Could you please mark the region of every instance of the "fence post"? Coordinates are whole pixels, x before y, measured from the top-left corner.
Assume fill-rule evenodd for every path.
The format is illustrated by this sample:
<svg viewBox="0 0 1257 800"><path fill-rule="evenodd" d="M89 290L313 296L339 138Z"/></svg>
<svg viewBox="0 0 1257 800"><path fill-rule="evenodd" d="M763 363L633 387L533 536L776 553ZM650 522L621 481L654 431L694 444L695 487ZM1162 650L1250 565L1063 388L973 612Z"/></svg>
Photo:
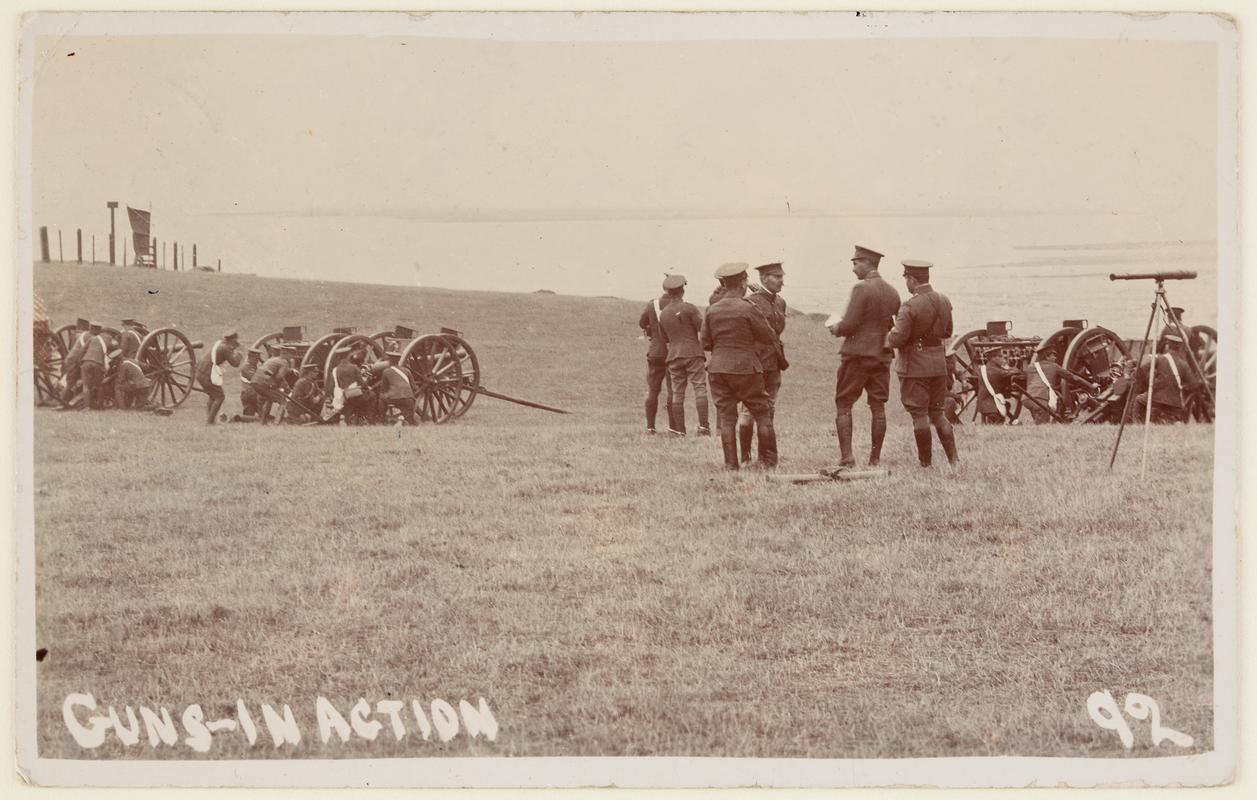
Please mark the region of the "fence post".
<svg viewBox="0 0 1257 800"><path fill-rule="evenodd" d="M77 247L77 263L81 265L83 262L83 241L81 228L76 229Z"/></svg>
<svg viewBox="0 0 1257 800"><path fill-rule="evenodd" d="M50 262L47 226L40 226L40 244L41 262Z"/></svg>
<svg viewBox="0 0 1257 800"><path fill-rule="evenodd" d="M61 229L58 229L59 260L59 262L64 263L64 255L62 233Z"/></svg>
<svg viewBox="0 0 1257 800"><path fill-rule="evenodd" d="M177 240L172 243L172 263L174 271L178 271L178 244Z"/></svg>
<svg viewBox="0 0 1257 800"><path fill-rule="evenodd" d="M197 246L195 242L193 245L193 265L194 271L198 267L197 253Z"/></svg>
<svg viewBox="0 0 1257 800"><path fill-rule="evenodd" d="M92 236L92 264L95 265L96 261L96 238L94 234Z"/></svg>
<svg viewBox="0 0 1257 800"><path fill-rule="evenodd" d="M110 214L109 254L110 266L116 266L115 254L116 248L115 211L119 204L115 201L110 201L106 203Z"/></svg>
<svg viewBox="0 0 1257 800"><path fill-rule="evenodd" d="M221 273L221 258L220 258L218 259L217 260L217 272Z"/></svg>

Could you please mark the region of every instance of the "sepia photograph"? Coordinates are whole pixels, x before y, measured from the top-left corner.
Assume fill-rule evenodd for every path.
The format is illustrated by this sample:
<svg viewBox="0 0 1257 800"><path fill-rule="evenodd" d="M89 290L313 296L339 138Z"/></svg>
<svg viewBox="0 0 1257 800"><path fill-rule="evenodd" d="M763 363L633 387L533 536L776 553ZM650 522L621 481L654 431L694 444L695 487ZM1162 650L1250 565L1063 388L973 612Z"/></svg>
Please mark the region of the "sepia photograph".
<svg viewBox="0 0 1257 800"><path fill-rule="evenodd" d="M834 12L32 13L21 20L17 93L17 737L19 770L33 784L68 786L720 787L1219 785L1237 768L1238 117L1237 21L1223 14Z"/></svg>

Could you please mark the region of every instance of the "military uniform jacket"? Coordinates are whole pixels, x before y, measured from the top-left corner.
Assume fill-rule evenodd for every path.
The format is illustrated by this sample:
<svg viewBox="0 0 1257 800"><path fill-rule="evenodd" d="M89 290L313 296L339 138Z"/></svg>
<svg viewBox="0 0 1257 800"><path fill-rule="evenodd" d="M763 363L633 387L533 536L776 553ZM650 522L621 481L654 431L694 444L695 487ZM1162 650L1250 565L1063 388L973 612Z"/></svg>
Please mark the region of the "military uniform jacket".
<svg viewBox="0 0 1257 800"><path fill-rule="evenodd" d="M647 358L667 359L667 345L660 334L659 322L655 309L655 301L646 304L646 305L639 319L639 326L650 341ZM666 308L673 298L665 293L657 301L660 309Z"/></svg>
<svg viewBox="0 0 1257 800"><path fill-rule="evenodd" d="M783 349L780 337L786 325L787 305L781 296L762 289L748 295L747 299L763 316L774 334L775 341L772 346L758 345L757 352L765 372L776 371L782 369L783 359Z"/></svg>
<svg viewBox="0 0 1257 800"><path fill-rule="evenodd" d="M121 363L118 374L115 380L115 387L121 387L125 390L132 391L146 390L152 388L153 382L144 372L141 366L131 358L124 358Z"/></svg>
<svg viewBox="0 0 1257 800"><path fill-rule="evenodd" d="M108 363L108 348L103 334L100 335L90 336L86 344L82 357L82 362L94 362L106 367Z"/></svg>
<svg viewBox="0 0 1257 800"><path fill-rule="evenodd" d="M81 332L76 338L74 343L63 361L62 370L63 374L67 374L79 365L86 347L89 334L88 332Z"/></svg>
<svg viewBox="0 0 1257 800"><path fill-rule="evenodd" d="M291 400L300 406L305 406L307 410L314 410L319 398L316 383L315 381L307 377L300 377L294 385L291 395Z"/></svg>
<svg viewBox="0 0 1257 800"><path fill-rule="evenodd" d="M758 355L760 345L775 345L776 336L761 314L747 299L729 296L708 308L702 326L700 338L704 349L712 351L707 367L709 373L730 374L753 374L765 371Z"/></svg>
<svg viewBox="0 0 1257 800"><path fill-rule="evenodd" d="M380 378L383 388L382 398L386 400L394 400L413 399L415 395L413 384L413 379L409 371L403 367L397 366L391 366L384 370Z"/></svg>
<svg viewBox="0 0 1257 800"><path fill-rule="evenodd" d="M1020 371L1004 368L990 363L978 367L979 377L977 384L978 393L977 410L979 414L1000 414L999 408L981 375L981 370L985 368L987 377L993 390L1007 400L1011 390L1013 377Z"/></svg>
<svg viewBox="0 0 1257 800"><path fill-rule="evenodd" d="M1185 394L1195 389L1199 385L1199 380L1185 359L1179 356L1166 353L1156 355L1157 360L1152 393L1152 403L1179 408L1184 406ZM1145 361L1139 368L1136 374L1136 383L1140 391L1145 391L1148 381L1150 357L1145 357Z"/></svg>
<svg viewBox="0 0 1257 800"><path fill-rule="evenodd" d="M279 388L290 368L284 357L276 356L267 359L259 366L250 381L252 385L267 388L273 390Z"/></svg>
<svg viewBox="0 0 1257 800"><path fill-rule="evenodd" d="M921 284L915 294L901 305L887 340L889 346L899 351L896 371L902 377L925 377L946 376L948 372L943 342L951 336L953 331L952 310L949 300L943 295L933 291L929 284Z"/></svg>
<svg viewBox="0 0 1257 800"><path fill-rule="evenodd" d="M1059 394L1065 389L1064 382L1087 383L1084 378L1064 368L1052 361L1039 361L1027 365L1024 371L1026 382L1027 394L1037 399L1047 400L1053 391ZM1047 379L1047 384L1040 378L1038 372L1035 368L1036 363Z"/></svg>
<svg viewBox="0 0 1257 800"><path fill-rule="evenodd" d="M336 366L326 380L325 388L328 395L332 395L336 382L342 390L346 389L355 384L360 382L362 373L361 368L345 359Z"/></svg>
<svg viewBox="0 0 1257 800"><path fill-rule="evenodd" d="M664 310L660 325L661 334L667 348L667 361L704 356L703 347L699 339L702 323L702 316L697 307L687 302L673 302Z"/></svg>
<svg viewBox="0 0 1257 800"><path fill-rule="evenodd" d="M886 347L886 337L892 328L900 305L899 293L877 273L873 272L853 286L848 305L835 330L837 336L845 337L839 353L844 357L875 357L888 364L893 357L892 351Z"/></svg>

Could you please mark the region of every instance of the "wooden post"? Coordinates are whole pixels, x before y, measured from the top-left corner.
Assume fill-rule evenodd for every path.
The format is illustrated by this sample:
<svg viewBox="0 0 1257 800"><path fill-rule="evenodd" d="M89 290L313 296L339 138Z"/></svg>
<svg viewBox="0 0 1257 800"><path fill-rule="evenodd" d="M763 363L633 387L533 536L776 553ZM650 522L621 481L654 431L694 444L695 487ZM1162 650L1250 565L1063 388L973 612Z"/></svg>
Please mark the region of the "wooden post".
<svg viewBox="0 0 1257 800"><path fill-rule="evenodd" d="M96 262L96 241L94 233L92 236L92 260L93 266Z"/></svg>
<svg viewBox="0 0 1257 800"><path fill-rule="evenodd" d="M221 273L221 258L220 258L218 259L217 260L217 272Z"/></svg>
<svg viewBox="0 0 1257 800"><path fill-rule="evenodd" d="M167 262L166 257L166 253L167 243L163 241L162 246L162 269L166 269Z"/></svg>
<svg viewBox="0 0 1257 800"><path fill-rule="evenodd" d="M178 245L177 241L172 243L172 263L173 271L178 271Z"/></svg>
<svg viewBox="0 0 1257 800"><path fill-rule="evenodd" d="M47 226L40 226L40 246L41 262L50 262Z"/></svg>
<svg viewBox="0 0 1257 800"><path fill-rule="evenodd" d="M109 255L110 265L116 266L115 253L116 238L115 217L115 212L118 206L117 201L110 201L106 203L110 213Z"/></svg>
<svg viewBox="0 0 1257 800"><path fill-rule="evenodd" d="M63 244L62 233L61 229L58 229L59 260L59 262L64 263L64 257Z"/></svg>
<svg viewBox="0 0 1257 800"><path fill-rule="evenodd" d="M76 229L77 245L77 264L83 264L83 240L81 227L80 229Z"/></svg>
<svg viewBox="0 0 1257 800"><path fill-rule="evenodd" d="M197 254L197 246L195 242L193 245L193 269L196 269L198 265Z"/></svg>

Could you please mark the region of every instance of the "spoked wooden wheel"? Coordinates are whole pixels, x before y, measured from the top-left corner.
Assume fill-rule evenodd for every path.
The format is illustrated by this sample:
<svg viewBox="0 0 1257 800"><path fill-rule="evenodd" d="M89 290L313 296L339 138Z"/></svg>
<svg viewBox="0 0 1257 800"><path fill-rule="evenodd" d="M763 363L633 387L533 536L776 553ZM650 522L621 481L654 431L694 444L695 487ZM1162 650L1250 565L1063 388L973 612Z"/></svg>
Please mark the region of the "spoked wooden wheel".
<svg viewBox="0 0 1257 800"><path fill-rule="evenodd" d="M1071 341L1066 349L1062 365L1067 369L1082 376L1091 382L1100 386L1101 391L1109 387L1120 373L1122 360L1129 358L1129 353L1122 339L1108 329L1098 326L1093 326L1078 333Z"/></svg>
<svg viewBox="0 0 1257 800"><path fill-rule="evenodd" d="M403 353L400 364L411 372L416 386L416 409L422 418L440 424L458 415L463 387L463 376L460 356L454 345L444 335L425 335L411 342Z"/></svg>
<svg viewBox="0 0 1257 800"><path fill-rule="evenodd" d="M37 328L34 339L34 379L37 405L60 403L59 383L62 372L62 366L66 352L63 341L56 333L46 328L41 329Z"/></svg>
<svg viewBox="0 0 1257 800"><path fill-rule="evenodd" d="M282 331L264 335L251 345L251 349L256 349L261 351L263 359L277 355L282 352L281 346L283 342L283 332Z"/></svg>
<svg viewBox="0 0 1257 800"><path fill-rule="evenodd" d="M452 415L461 417L470 407L478 394L480 383L480 371L477 357L469 344L460 337L449 334L442 334L443 338L452 346L458 359L461 372L461 380L458 391L458 403Z"/></svg>
<svg viewBox="0 0 1257 800"><path fill-rule="evenodd" d="M315 365L319 372L318 382L322 383L327 377L328 373L324 371L326 360L334 345L347 335L343 333L330 333L316 340L310 347L302 358L299 368L303 369L308 365Z"/></svg>
<svg viewBox="0 0 1257 800"><path fill-rule="evenodd" d="M404 336L399 336L396 330L388 329L371 335L370 338L385 354L399 354L407 347L414 337Z"/></svg>
<svg viewBox="0 0 1257 800"><path fill-rule="evenodd" d="M975 405L978 394L977 385L979 378L973 354L967 344L971 341L986 335L986 329L975 329L955 339L946 351L948 367L952 377L960 384L957 394L959 405L957 416Z"/></svg>
<svg viewBox="0 0 1257 800"><path fill-rule="evenodd" d="M1188 418L1198 422L1209 423L1214 421L1214 403L1209 395L1216 391L1216 378L1218 347L1218 339L1216 330L1210 326L1198 325L1190 327L1190 348L1204 375L1204 379L1210 389L1208 393L1203 386L1194 389L1186 399L1186 410Z"/></svg>
<svg viewBox="0 0 1257 800"><path fill-rule="evenodd" d="M374 338L358 334L351 334L338 340L329 348L323 363L324 376L329 375L338 363L355 350L361 348L366 349L374 360L384 357L385 350L381 343Z"/></svg>
<svg viewBox="0 0 1257 800"><path fill-rule="evenodd" d="M166 408L176 407L184 402L192 392L196 367L196 357L191 342L183 333L174 328L161 328L148 333L141 342L136 359L145 373L154 383L151 400Z"/></svg>
<svg viewBox="0 0 1257 800"><path fill-rule="evenodd" d="M1057 364L1064 364L1066 351L1070 343L1083 329L1072 327L1063 327L1041 341L1033 355L1031 363L1041 360L1047 351L1055 352Z"/></svg>

